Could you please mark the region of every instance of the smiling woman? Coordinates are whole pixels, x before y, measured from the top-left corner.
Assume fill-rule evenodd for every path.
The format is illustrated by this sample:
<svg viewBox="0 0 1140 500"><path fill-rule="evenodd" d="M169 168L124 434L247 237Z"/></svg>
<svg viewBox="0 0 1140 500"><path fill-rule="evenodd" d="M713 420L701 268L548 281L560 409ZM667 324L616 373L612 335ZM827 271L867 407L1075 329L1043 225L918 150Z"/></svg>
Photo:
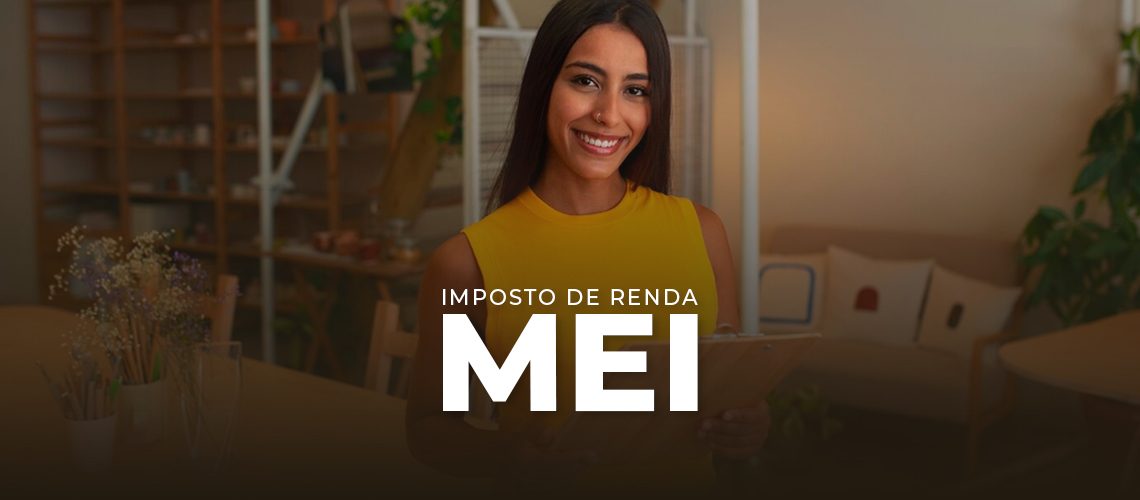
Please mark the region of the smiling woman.
<svg viewBox="0 0 1140 500"><path fill-rule="evenodd" d="M555 5L536 34L520 88L511 142L488 207L489 215L443 244L431 258L421 284L419 307L420 340L409 392L408 428L410 449L422 460L454 474L506 476L535 488L550 479L575 480L590 486L619 482L653 488L707 485L712 476L711 459L695 463L666 456L652 463L591 465L589 453L562 451L550 445L575 406L575 313L652 313L655 340L667 340L670 314L697 314L699 335L709 335L720 329L736 330L739 322L735 277L724 227L714 212L670 194L670 58L667 37L653 9L643 0L562 0ZM469 427L460 414L442 412L442 323L444 314L467 314L495 361L502 367L533 313L557 315L557 412L531 412L527 377L522 378L506 401L498 402L498 432ZM757 452L766 438L769 423L765 406L713 413L691 432L704 440L712 454L725 458L745 458ZM622 290L622 300L590 305L560 302L550 306L479 303L440 303L443 290L583 289ZM683 290L693 300L642 300L641 290ZM629 338L614 332L605 341L606 349L620 349ZM635 307L629 291L638 291Z"/></svg>

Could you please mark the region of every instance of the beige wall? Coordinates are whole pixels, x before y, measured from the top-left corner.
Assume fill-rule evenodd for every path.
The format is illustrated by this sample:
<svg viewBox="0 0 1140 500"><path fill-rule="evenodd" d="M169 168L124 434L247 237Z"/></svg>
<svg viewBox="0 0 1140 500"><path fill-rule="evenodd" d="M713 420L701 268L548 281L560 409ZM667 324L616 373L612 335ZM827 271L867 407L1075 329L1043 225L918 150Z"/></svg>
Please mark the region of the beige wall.
<svg viewBox="0 0 1140 500"><path fill-rule="evenodd" d="M1118 2L1097 0L860 0L765 0L760 3L760 205L762 234L779 225L797 223L898 229L1014 239L1035 208L1044 203L1066 203L1069 186L1081 164L1078 157L1090 125L1112 98ZM703 29L714 45L714 123L715 207L739 242L739 1L731 0L702 1Z"/></svg>
<svg viewBox="0 0 1140 500"><path fill-rule="evenodd" d="M30 135L28 126L30 109L28 105L26 1L0 1L0 62L6 74L0 80L0 173L0 227L3 232L0 248L0 304L35 302L36 288L33 211Z"/></svg>

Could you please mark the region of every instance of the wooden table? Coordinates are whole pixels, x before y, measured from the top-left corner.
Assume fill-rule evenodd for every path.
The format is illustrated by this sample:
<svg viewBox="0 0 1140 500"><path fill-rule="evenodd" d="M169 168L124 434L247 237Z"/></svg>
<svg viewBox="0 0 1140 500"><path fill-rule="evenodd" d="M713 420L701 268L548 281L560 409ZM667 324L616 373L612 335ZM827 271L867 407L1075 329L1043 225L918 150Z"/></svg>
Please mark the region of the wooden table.
<svg viewBox="0 0 1140 500"><path fill-rule="evenodd" d="M999 351L1002 362L1010 371L1026 378L1084 394L1112 400L1131 406L1140 422L1140 311L1131 311L1097 321L1056 332L1005 344ZM1122 488L1127 487L1140 449L1140 427L1138 427L1130 448L1130 454L1125 463Z"/></svg>
<svg viewBox="0 0 1140 500"><path fill-rule="evenodd" d="M233 444L235 451L231 466L218 477L188 473L186 448L179 417L168 418L163 441L152 446L117 444L112 470L96 478L84 477L73 468L65 422L34 362L43 361L50 371L61 373L66 362L61 336L77 323L75 314L44 307L0 307L0 385L4 401L0 419L0 483L35 494L88 492L93 487L115 489L162 498L173 492L220 488L232 492L280 493L363 493L373 497L393 492L426 493L469 490L473 482L445 476L416 461L407 450L404 429L405 402L383 394L243 358L243 384Z"/></svg>
<svg viewBox="0 0 1140 500"><path fill-rule="evenodd" d="M1140 311L1133 311L1057 332L1005 344L999 351L1002 362L1010 370L1018 375L1062 388L1115 400L1134 405L1140 405Z"/></svg>

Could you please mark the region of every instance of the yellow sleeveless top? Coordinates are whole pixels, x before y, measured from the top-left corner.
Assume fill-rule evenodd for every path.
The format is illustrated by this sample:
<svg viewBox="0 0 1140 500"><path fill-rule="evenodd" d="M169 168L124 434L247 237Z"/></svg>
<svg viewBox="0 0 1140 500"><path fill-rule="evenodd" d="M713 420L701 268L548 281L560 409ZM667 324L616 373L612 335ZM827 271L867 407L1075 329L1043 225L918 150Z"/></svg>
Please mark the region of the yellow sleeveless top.
<svg viewBox="0 0 1140 500"><path fill-rule="evenodd" d="M575 348L574 317L575 313L653 313L654 340L668 340L669 314L698 313L699 335L709 335L715 328L718 308L715 279L693 202L627 183L627 191L616 207L604 212L586 215L568 215L548 206L530 188L480 221L464 229L483 277L484 289L551 289L557 295L553 305L495 305L488 303L484 339L494 359L501 365L533 313L557 313L557 412L530 412L528 370L505 403L498 404L500 429L533 434L561 424L575 408ZM597 289L597 306L567 306L567 289ZM682 299L690 289L697 304L665 306L666 289L675 289ZM647 341L648 337L606 336L605 350L616 350L629 341ZM652 306L647 294L658 292L660 305ZM622 290L623 303L614 303L614 289ZM631 305L635 293L640 305Z"/></svg>

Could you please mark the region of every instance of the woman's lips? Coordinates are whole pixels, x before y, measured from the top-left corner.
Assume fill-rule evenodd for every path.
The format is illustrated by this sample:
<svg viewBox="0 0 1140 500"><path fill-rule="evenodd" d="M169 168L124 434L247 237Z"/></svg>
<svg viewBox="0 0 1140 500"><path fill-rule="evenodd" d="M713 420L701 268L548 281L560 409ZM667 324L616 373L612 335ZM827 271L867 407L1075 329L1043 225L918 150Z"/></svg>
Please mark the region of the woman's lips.
<svg viewBox="0 0 1140 500"><path fill-rule="evenodd" d="M578 130L572 129L579 145L588 152L596 155L607 156L616 152L625 140L624 136L612 136L589 133Z"/></svg>

